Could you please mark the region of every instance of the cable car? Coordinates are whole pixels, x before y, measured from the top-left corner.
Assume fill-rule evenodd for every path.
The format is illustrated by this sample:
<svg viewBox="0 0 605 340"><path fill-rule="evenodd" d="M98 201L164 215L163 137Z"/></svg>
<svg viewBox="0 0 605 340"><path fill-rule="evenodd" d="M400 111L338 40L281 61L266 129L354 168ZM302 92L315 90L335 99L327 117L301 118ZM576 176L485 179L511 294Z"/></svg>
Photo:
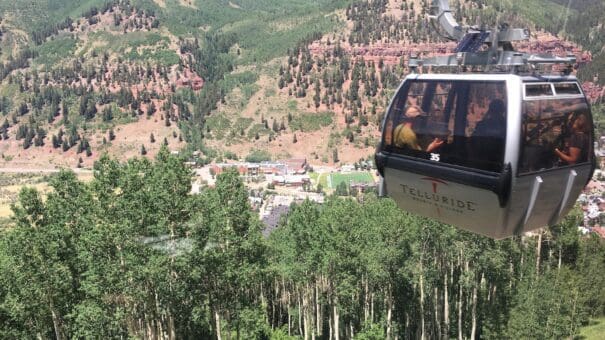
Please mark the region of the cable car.
<svg viewBox="0 0 605 340"><path fill-rule="evenodd" d="M435 219L479 234L498 239L556 223L572 208L579 194L591 177L595 167L591 112L586 98L575 77L568 75L546 77L533 75L499 74L411 74L405 78L389 105L383 124L383 135L376 154L376 163L382 178L381 191L394 199L402 209Z"/></svg>
<svg viewBox="0 0 605 340"><path fill-rule="evenodd" d="M512 42L530 39L526 29L510 28L505 23L493 31L458 25L446 0L432 0L430 17L443 28L445 37L459 42L454 55L436 56L423 60L412 56L408 62L412 73L406 77L397 90L387 110L382 127L382 137L374 157L381 179L378 195L392 197L402 209L496 239L500 239L556 223L566 215L591 177L595 167L592 117L587 100L577 80L571 73L576 60L574 56L562 57L521 53L513 49ZM563 64L567 66L558 74L545 76L538 68L545 64ZM444 68L446 73L420 74L415 71L425 66Z"/></svg>

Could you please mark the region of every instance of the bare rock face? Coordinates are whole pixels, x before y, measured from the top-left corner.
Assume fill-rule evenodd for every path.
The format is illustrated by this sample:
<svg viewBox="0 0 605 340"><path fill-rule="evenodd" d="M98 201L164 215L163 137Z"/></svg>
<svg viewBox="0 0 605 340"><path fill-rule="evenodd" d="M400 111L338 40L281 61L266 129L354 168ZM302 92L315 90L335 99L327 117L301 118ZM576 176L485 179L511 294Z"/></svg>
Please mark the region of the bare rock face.
<svg viewBox="0 0 605 340"><path fill-rule="evenodd" d="M605 98L605 87L593 82L584 82L582 85L583 90L585 94L591 103L595 103L602 99L603 98Z"/></svg>

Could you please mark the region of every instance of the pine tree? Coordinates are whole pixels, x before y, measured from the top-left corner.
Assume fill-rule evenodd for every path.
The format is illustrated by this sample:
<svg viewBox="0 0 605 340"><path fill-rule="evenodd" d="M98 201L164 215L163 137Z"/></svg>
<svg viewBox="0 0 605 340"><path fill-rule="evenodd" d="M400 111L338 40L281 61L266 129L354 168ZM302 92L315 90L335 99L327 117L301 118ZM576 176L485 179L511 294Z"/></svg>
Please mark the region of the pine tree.
<svg viewBox="0 0 605 340"><path fill-rule="evenodd" d="M157 112L157 110L155 105L152 101L149 105L148 112L147 112L149 116L150 116Z"/></svg>
<svg viewBox="0 0 605 340"><path fill-rule="evenodd" d="M44 140L46 136L46 132L45 130L41 128L37 128L37 135L34 141L34 145L37 146L43 146L44 144Z"/></svg>
<svg viewBox="0 0 605 340"><path fill-rule="evenodd" d="M112 120L113 118L112 110L108 107L104 109L103 112L102 118L104 122L108 122Z"/></svg>
<svg viewBox="0 0 605 340"><path fill-rule="evenodd" d="M23 149L27 149L32 145L33 135L29 134L25 136L23 143Z"/></svg>
<svg viewBox="0 0 605 340"><path fill-rule="evenodd" d="M84 144L83 140L79 140L81 141L78 143L77 149L77 153L79 154L83 152L85 147L84 148Z"/></svg>

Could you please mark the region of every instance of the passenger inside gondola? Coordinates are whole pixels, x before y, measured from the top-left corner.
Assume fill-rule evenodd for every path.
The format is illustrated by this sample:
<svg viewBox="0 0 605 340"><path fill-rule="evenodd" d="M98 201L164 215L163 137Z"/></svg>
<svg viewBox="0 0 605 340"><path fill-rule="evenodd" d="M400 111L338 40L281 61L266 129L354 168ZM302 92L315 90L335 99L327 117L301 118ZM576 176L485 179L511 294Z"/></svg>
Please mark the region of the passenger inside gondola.
<svg viewBox="0 0 605 340"><path fill-rule="evenodd" d="M592 124L588 114L588 107L584 99L563 99L556 98L552 99L526 100L524 104L523 137L524 144L519 169L520 174L550 169L562 166L566 166L589 162L592 151L591 140Z"/></svg>
<svg viewBox="0 0 605 340"><path fill-rule="evenodd" d="M418 151L422 151L424 148L420 146L417 135L414 129L419 122L419 117L424 116L423 111L418 106L412 105L407 108L405 112L403 122L396 127L394 131L394 146L402 148L406 147ZM428 145L425 150L427 152L433 152L445 142L439 138L434 138Z"/></svg>
<svg viewBox="0 0 605 340"><path fill-rule="evenodd" d="M483 163L489 168L496 167L500 164L504 147L506 134L506 122L505 117L506 111L506 107L503 101L499 99L495 99L490 102L489 107L482 120L477 123L471 137L470 142L471 148L470 153L475 161Z"/></svg>
<svg viewBox="0 0 605 340"><path fill-rule="evenodd" d="M554 150L559 159L569 165L572 165L578 163L587 162L588 160L589 147L590 139L588 129L589 127L588 120L585 114L581 113L574 120L571 130L571 135L566 145L566 150L560 150L559 148L555 148Z"/></svg>

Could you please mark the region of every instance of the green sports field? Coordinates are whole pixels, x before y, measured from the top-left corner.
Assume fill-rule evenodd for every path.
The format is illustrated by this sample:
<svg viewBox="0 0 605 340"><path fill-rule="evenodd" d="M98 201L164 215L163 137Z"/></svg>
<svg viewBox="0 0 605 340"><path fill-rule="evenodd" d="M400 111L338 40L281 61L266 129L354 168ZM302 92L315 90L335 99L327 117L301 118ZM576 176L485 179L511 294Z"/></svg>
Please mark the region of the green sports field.
<svg viewBox="0 0 605 340"><path fill-rule="evenodd" d="M335 189L339 184L339 183L344 182L348 184L352 182L357 183L373 183L374 181L373 177L369 173L365 172L352 172L350 173L334 173L329 175L328 183L331 189Z"/></svg>

